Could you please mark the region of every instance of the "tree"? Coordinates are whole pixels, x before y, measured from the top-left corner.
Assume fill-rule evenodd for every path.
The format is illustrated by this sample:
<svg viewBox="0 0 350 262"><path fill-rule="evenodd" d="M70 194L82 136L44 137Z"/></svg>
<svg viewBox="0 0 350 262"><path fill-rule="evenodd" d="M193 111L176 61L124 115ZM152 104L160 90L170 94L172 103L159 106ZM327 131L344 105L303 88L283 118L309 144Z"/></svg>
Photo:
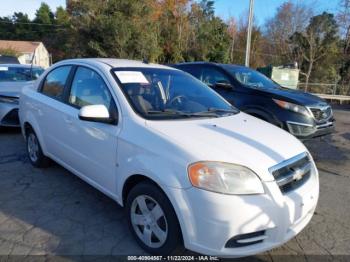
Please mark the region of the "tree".
<svg viewBox="0 0 350 262"><path fill-rule="evenodd" d="M230 58L229 62L237 64L244 64L245 60L246 45L248 25L248 11L241 15L236 25L236 34L233 48L230 54ZM255 17L253 20L253 24L251 42L251 59L250 66L254 68L265 65L264 58L262 54L264 46L264 38L260 29L256 24Z"/></svg>
<svg viewBox="0 0 350 262"><path fill-rule="evenodd" d="M229 49L231 40L228 31L228 26L219 17L215 16L214 11L213 1L202 0L201 2L192 4L189 16L192 33L192 35L186 55L186 60L193 60L223 62L228 62L229 58Z"/></svg>
<svg viewBox="0 0 350 262"><path fill-rule="evenodd" d="M170 63L178 61L185 61L184 54L189 42L190 29L188 13L188 9L190 4L190 0L180 0L176 1L172 0L163 0L158 2L158 18L157 20L159 32L160 47L161 45L163 47L162 54L160 57L160 62Z"/></svg>
<svg viewBox="0 0 350 262"><path fill-rule="evenodd" d="M291 52L291 46L289 42L289 38L296 32L300 32L304 31L307 26L309 21L313 15L314 11L312 5L308 5L305 3L288 0L282 4L278 7L275 15L271 18L266 21L265 26L265 30L264 34L268 44L265 52L276 54L275 58L277 58L273 62L277 64L283 64L292 62L299 59L295 57L295 53Z"/></svg>
<svg viewBox="0 0 350 262"><path fill-rule="evenodd" d="M51 10L48 4L42 2L40 7L39 8L36 12L34 22L38 23L47 24L53 24L54 19L54 15Z"/></svg>
<svg viewBox="0 0 350 262"><path fill-rule="evenodd" d="M54 34L55 29L54 24L54 15L50 8L46 3L42 2L40 6L36 11L35 16L32 27L34 30L35 34L37 38L36 40L40 40L44 41L44 39L51 39Z"/></svg>
<svg viewBox="0 0 350 262"><path fill-rule="evenodd" d="M72 30L72 37L70 41L72 47L71 51L73 57L107 57L130 58L135 59L150 58L156 61L159 52L157 30L156 25L150 18L152 14L152 9L147 0L136 1L120 0L99 0L71 1L67 1L67 10L70 17L70 22Z"/></svg>
<svg viewBox="0 0 350 262"><path fill-rule="evenodd" d="M29 16L21 12L16 12L10 17L0 17L0 21L1 25L0 30L0 38L3 39L15 40L19 39L24 40L33 40L34 36L33 30L31 24L30 25L31 21L28 17Z"/></svg>
<svg viewBox="0 0 350 262"><path fill-rule="evenodd" d="M45 37L43 39L44 42L51 54L54 62L71 57L71 54L66 51L72 49L71 43L73 42L72 37L72 31L70 25L70 18L68 12L62 6L58 6L54 15L54 23L51 29L55 33L51 34L49 38Z"/></svg>
<svg viewBox="0 0 350 262"><path fill-rule="evenodd" d="M55 13L55 18L54 23L58 25L64 26L68 26L70 21L70 18L68 13L62 6L58 6Z"/></svg>
<svg viewBox="0 0 350 262"><path fill-rule="evenodd" d="M20 55L16 50L9 48L5 48L7 49L0 49L0 57L1 55L5 56L9 56L18 57Z"/></svg>
<svg viewBox="0 0 350 262"><path fill-rule="evenodd" d="M231 41L230 43L229 54L229 58L230 62L232 62L234 58L234 53L235 43L237 36L237 32L238 28L237 27L237 23L234 17L231 17L227 22L228 26L228 30L227 30Z"/></svg>
<svg viewBox="0 0 350 262"><path fill-rule="evenodd" d="M340 27L340 32L342 39L342 55L341 62L342 60L342 65L340 69L341 81L342 85L345 90L345 93L348 93L350 90L350 0L340 0L339 3L339 11L337 15L337 20ZM347 88L346 86L347 83Z"/></svg>
<svg viewBox="0 0 350 262"><path fill-rule="evenodd" d="M34 40L35 36L35 33L32 28L31 21L28 16L28 15L21 12L15 12L12 17L12 20L14 24L13 29L13 33L11 34L17 38L21 38L21 40Z"/></svg>
<svg viewBox="0 0 350 262"><path fill-rule="evenodd" d="M305 76L305 90L307 90L311 74L315 63L337 52L337 48L338 38L337 34L338 32L338 26L333 16L335 15L325 12L320 15L315 16L311 18L310 22L305 31L301 32L296 32L292 35L290 39L293 46L294 52L298 54L303 59L301 65L301 69L300 73Z"/></svg>

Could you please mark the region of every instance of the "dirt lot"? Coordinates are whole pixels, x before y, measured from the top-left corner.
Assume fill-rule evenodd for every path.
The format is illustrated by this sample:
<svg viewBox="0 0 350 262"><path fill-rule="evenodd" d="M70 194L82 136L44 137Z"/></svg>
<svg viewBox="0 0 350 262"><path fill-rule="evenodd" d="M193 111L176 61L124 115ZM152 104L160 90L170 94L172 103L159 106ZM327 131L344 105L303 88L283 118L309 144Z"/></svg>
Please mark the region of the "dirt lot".
<svg viewBox="0 0 350 262"><path fill-rule="evenodd" d="M93 255L144 254L131 237L128 231L122 208L105 196L58 165L53 165L49 168L42 170L33 168L27 160L23 140L19 130L7 130L0 131L0 261L9 258L24 258L24 256L7 256L11 255L46 255L37 257L26 257L34 260L52 258L51 255L63 256L68 255L75 255L71 259L76 260L83 255ZM310 150L316 161L320 172L320 198L316 212L311 222L303 232L283 246L265 254L257 256L253 260L273 261L277 258L287 259L291 257L282 255L297 255L299 261L324 258L328 260L335 259L347 261L350 257L340 255L350 255L350 117L350 109L335 110L336 124L336 133L331 137L310 141L305 143Z"/></svg>

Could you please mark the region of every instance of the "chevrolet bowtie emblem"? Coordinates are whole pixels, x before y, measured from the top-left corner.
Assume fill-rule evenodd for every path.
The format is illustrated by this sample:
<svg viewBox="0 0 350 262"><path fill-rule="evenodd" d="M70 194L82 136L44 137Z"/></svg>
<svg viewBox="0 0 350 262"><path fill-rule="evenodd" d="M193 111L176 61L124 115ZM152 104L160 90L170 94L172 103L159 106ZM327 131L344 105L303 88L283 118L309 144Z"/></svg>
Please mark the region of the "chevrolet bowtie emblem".
<svg viewBox="0 0 350 262"><path fill-rule="evenodd" d="M297 170L296 170L293 176L293 179L298 181L298 180L302 179L303 175L304 175L302 171L299 169Z"/></svg>

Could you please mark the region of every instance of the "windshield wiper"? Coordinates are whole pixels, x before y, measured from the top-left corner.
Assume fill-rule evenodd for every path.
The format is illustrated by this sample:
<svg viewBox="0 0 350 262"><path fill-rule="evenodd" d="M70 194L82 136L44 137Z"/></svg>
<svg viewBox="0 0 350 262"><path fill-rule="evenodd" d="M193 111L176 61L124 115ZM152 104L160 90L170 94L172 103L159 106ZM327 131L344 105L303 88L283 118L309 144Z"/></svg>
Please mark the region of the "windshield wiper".
<svg viewBox="0 0 350 262"><path fill-rule="evenodd" d="M231 113L235 114L239 112L240 111L234 108L228 109L218 108L210 107L207 112L220 112L227 113ZM204 112L206 112L205 110Z"/></svg>
<svg viewBox="0 0 350 262"><path fill-rule="evenodd" d="M179 116L192 117L218 117L218 115L213 112L205 111L201 112L197 112L191 113L193 112L187 112L171 109L165 109L163 110L151 110L147 111L147 114L162 114Z"/></svg>

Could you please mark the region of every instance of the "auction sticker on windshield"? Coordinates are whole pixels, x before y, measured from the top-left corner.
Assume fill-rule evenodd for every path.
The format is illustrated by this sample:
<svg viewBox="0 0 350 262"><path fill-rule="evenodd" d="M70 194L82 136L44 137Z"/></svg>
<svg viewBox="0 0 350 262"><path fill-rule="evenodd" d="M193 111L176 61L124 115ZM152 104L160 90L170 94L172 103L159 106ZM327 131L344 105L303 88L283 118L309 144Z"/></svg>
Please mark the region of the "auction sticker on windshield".
<svg viewBox="0 0 350 262"><path fill-rule="evenodd" d="M142 72L136 71L115 71L116 76L117 76L121 83L125 84L126 83L134 83L149 84L148 80L146 78L143 74Z"/></svg>
<svg viewBox="0 0 350 262"><path fill-rule="evenodd" d="M0 67L0 71L8 71L8 67Z"/></svg>

